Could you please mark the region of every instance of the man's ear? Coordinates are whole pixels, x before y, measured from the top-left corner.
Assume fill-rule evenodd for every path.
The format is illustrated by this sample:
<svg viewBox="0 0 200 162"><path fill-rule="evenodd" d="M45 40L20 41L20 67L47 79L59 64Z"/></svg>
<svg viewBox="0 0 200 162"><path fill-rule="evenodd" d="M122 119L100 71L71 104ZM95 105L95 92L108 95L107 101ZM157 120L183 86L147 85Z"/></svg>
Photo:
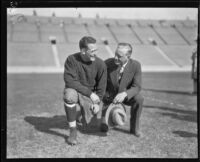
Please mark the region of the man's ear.
<svg viewBox="0 0 200 162"><path fill-rule="evenodd" d="M130 58L131 56L131 54L127 54L127 58Z"/></svg>
<svg viewBox="0 0 200 162"><path fill-rule="evenodd" d="M85 48L83 48L80 50L82 54L85 54Z"/></svg>

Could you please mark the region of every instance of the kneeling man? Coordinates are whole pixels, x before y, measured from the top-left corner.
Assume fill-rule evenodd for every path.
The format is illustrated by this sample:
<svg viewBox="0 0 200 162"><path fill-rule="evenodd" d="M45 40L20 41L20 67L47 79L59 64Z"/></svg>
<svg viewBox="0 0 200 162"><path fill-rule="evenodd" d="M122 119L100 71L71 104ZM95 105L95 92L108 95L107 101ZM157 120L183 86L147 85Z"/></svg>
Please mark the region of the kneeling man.
<svg viewBox="0 0 200 162"><path fill-rule="evenodd" d="M102 118L101 131L103 132L107 132L109 128L109 126L105 121L106 107L112 103L113 104L117 104L122 103L122 104L131 106L130 117L130 133L135 135L135 136L139 137L141 134L139 130L139 121L141 114L142 109L143 101L144 100L140 93L141 89L141 64L137 61L130 58L132 53L132 47L130 44L126 43L119 43L116 50L114 58L110 58L105 61L107 68L107 87L105 95L103 100L104 102L104 106L105 108L102 113Z"/></svg>
<svg viewBox="0 0 200 162"><path fill-rule="evenodd" d="M96 56L97 52L97 47L95 38L89 37L84 37L79 41L80 52L68 56L65 62L64 69L64 79L65 83L64 96L64 106L66 113L67 119L70 129L70 134L67 140L69 144L73 145L77 144L77 131L76 126L77 114L77 110L80 108L81 113L85 120L86 124L90 123L92 117L96 115L101 114L101 110L100 104L106 89L107 77L107 71L105 63L101 59Z"/></svg>

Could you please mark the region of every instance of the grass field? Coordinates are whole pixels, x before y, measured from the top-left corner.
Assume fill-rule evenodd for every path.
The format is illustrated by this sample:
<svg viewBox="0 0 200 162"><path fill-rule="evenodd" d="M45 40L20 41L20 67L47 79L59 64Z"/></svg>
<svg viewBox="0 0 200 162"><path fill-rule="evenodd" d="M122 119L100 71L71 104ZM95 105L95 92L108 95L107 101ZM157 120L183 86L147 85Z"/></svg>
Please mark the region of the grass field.
<svg viewBox="0 0 200 162"><path fill-rule="evenodd" d="M79 144L75 146L69 146L66 142L69 132L62 101L62 94L64 83L62 74L8 74L7 79L7 158L47 158L96 157L103 157L107 158L114 157L141 158L198 158L197 123L197 96L189 94L192 90L192 81L190 78L190 73L143 73L143 88L142 93L145 98L141 121L140 125L143 136L139 138L129 134L129 121L122 127L118 127L109 131L108 136L104 136L101 132L95 131L97 128L92 129L88 132L79 131L78 136Z"/></svg>

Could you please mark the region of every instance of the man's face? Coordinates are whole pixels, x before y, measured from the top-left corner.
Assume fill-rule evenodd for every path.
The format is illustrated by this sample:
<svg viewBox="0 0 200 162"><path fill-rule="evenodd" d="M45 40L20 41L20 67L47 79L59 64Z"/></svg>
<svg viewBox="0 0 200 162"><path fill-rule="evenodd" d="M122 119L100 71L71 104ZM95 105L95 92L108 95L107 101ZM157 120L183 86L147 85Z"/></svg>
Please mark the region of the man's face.
<svg viewBox="0 0 200 162"><path fill-rule="evenodd" d="M128 48L123 46L124 47L118 46L115 53L115 58L114 56L115 60L115 64L123 66L121 65L125 64L129 59L128 55L127 57Z"/></svg>
<svg viewBox="0 0 200 162"><path fill-rule="evenodd" d="M96 44L88 44L87 47L89 47L85 49L85 54L90 60L91 61L95 61L95 56L97 53L98 49Z"/></svg>

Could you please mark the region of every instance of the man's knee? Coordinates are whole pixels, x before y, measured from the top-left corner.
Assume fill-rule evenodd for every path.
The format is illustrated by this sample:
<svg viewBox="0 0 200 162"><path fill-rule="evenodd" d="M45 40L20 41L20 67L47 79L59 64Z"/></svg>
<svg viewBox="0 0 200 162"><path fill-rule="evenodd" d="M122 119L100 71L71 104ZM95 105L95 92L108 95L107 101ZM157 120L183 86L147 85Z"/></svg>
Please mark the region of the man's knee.
<svg viewBox="0 0 200 162"><path fill-rule="evenodd" d="M76 104L78 101L78 94L76 90L71 88L65 88L64 90L64 94L63 98L65 103L70 104Z"/></svg>
<svg viewBox="0 0 200 162"><path fill-rule="evenodd" d="M144 97L140 94L136 94L138 95L134 96L134 101L137 103L141 103L139 104L143 103L144 99Z"/></svg>
<svg viewBox="0 0 200 162"><path fill-rule="evenodd" d="M128 101L127 102L128 105L137 104L143 104L144 98L141 94L138 94L132 98ZM125 102L125 104L126 104L126 103Z"/></svg>

